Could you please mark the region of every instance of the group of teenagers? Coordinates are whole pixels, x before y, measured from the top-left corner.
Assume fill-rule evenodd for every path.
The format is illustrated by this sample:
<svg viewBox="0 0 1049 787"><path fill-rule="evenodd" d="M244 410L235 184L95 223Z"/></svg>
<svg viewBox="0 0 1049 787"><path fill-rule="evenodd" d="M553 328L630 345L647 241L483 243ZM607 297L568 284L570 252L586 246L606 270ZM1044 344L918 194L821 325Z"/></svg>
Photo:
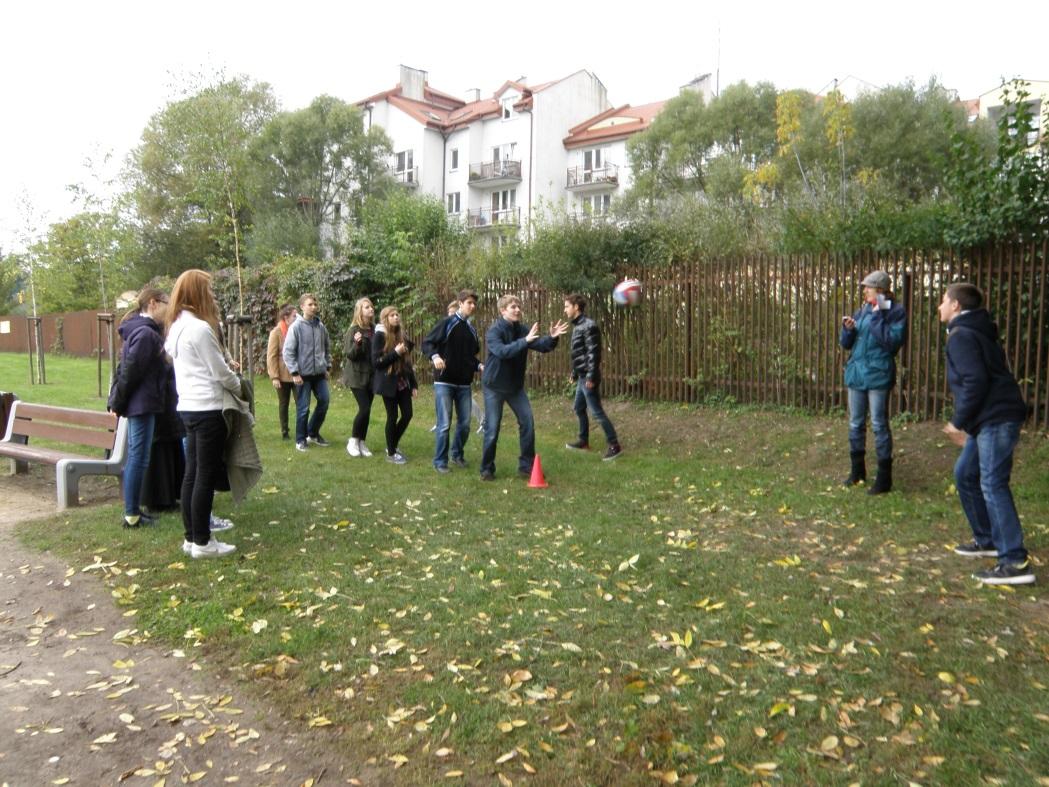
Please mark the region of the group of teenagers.
<svg viewBox="0 0 1049 787"><path fill-rule="evenodd" d="M565 320L557 320L543 337L537 324L524 324L520 298L504 294L496 303L499 314L485 333L485 362L480 361L481 343L473 318L478 299L476 292L464 288L447 308L447 313L422 340L420 351L432 370L436 416L433 468L440 474L468 466L465 453L474 408L473 387L475 377L481 377L484 406L479 418L484 436L479 479L490 482L496 475L495 459L504 406L508 406L517 420L519 435L518 473L529 478L535 457L534 418L524 385L529 352L547 353L557 348L560 337L571 331L572 376L577 388L574 408L579 420L579 437L565 447L575 450L589 450L589 412L605 432L607 447L603 459L611 461L623 452L615 429L602 406L600 394L602 344L598 325L585 314L586 298L574 293L564 299ZM352 391L358 408L346 448L351 457L372 457L366 442L374 397L381 396L386 411L385 459L400 466L408 462L399 444L413 416L413 400L420 390L413 360L415 343L406 336L397 307L385 306L376 317L374 304L366 297L355 302L352 321L343 338L343 384ZM291 303L280 307L278 322L268 337L267 370L278 397L282 437L290 440L289 405L293 393L296 402L295 447L300 452L331 445L321 434L330 401L329 381L332 368L331 337L318 315L317 299L309 292L300 298L298 310Z"/></svg>
<svg viewBox="0 0 1049 787"><path fill-rule="evenodd" d="M143 498L167 486L180 505L184 529L183 551L194 558L228 555L236 548L213 537L233 524L212 515L214 492L228 482L223 446L230 436L229 401L245 394L239 370L224 348L218 308L207 272L189 269L178 277L169 295L146 287L119 328L124 345L109 407L128 420L128 457L124 475L124 527L137 527L152 520L141 508ZM432 367L436 416L433 468L441 475L468 466L464 451L470 432L474 377L481 376L484 406L480 480L492 482L504 404L515 414L519 433L518 474L529 478L535 455L534 418L524 384L529 352L550 353L568 331L579 435L566 449L589 450L589 414L602 426L608 446L603 458L611 461L622 453L618 436L600 401L602 335L578 293L564 297L564 316L541 335L538 323L524 323L520 298L508 294L497 299L498 316L485 332L485 362L473 316L478 304L477 293L465 288L421 342L421 355ZM947 286L937 312L947 329L946 373L955 408L943 432L962 449L954 467L955 485L972 537L953 550L964 557L996 559L993 567L972 574L981 583L1015 585L1035 582L1010 486L1013 457L1028 410L979 287L961 282ZM906 339L907 314L893 295L890 274L877 270L862 279L862 303L854 314L841 317L840 344L849 354L843 375L848 393L850 470L846 486L866 484L866 420L872 423L878 472L867 490L872 496L889 492L893 485L893 443L888 414L888 397L896 382L896 355ZM374 396L381 396L386 410L385 460L400 466L408 462L399 445L411 418L419 386L413 363L414 344L405 334L398 308L388 305L377 314L369 298L359 299L343 341L343 383L352 391L358 407L346 449L351 457L371 457L366 441ZM328 409L333 350L315 297L307 292L296 306L284 305L268 340L267 372L277 393L282 437L290 439L288 404L295 395L295 444L298 451L330 445L320 434Z"/></svg>

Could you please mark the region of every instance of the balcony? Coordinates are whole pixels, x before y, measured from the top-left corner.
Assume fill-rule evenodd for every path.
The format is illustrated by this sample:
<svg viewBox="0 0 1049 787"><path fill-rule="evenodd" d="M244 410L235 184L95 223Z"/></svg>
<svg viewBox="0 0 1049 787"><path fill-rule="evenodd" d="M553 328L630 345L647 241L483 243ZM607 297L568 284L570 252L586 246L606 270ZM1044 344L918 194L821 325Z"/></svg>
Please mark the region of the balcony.
<svg viewBox="0 0 1049 787"><path fill-rule="evenodd" d="M520 160L513 160L505 159L499 162L480 162L471 164L469 170L469 185L479 188L496 187L520 183L522 179L522 169Z"/></svg>
<svg viewBox="0 0 1049 787"><path fill-rule="evenodd" d="M618 166L613 164L608 164L602 167L587 169L580 166L572 167L567 170L566 188L571 191L581 193L604 190L617 187L619 183Z"/></svg>
<svg viewBox="0 0 1049 787"><path fill-rule="evenodd" d="M467 210L465 214L466 226L471 229L488 229L501 226L520 227L520 208L514 207L506 209L495 210L487 208Z"/></svg>
<svg viewBox="0 0 1049 787"><path fill-rule="evenodd" d="M419 183L419 168L417 166L402 170L391 170L391 175L396 182L412 189L417 188Z"/></svg>

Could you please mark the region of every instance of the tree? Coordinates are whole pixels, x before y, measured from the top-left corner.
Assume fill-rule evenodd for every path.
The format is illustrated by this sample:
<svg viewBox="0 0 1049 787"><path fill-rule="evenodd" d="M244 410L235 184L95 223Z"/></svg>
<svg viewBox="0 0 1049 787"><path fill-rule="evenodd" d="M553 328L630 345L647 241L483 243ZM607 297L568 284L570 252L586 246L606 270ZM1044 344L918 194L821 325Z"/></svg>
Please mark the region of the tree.
<svg viewBox="0 0 1049 787"><path fill-rule="evenodd" d="M22 306L19 302L19 293L23 288L22 267L16 255L0 255L0 314L10 314L22 311Z"/></svg>
<svg viewBox="0 0 1049 787"><path fill-rule="evenodd" d="M267 83L251 83L245 76L208 86L166 106L152 118L144 131L141 144L132 155L131 175L137 207L148 250L159 256L166 273L176 273L187 267L232 262L238 271L238 298L242 304L241 247L245 226L250 222L249 187L253 177L249 148L276 110L276 102Z"/></svg>
<svg viewBox="0 0 1049 787"><path fill-rule="evenodd" d="M1004 92L1003 106L996 123L997 134L992 148L982 145L979 137L965 129L954 134L947 179L953 209L947 239L951 244L972 245L991 240L1027 239L1044 236L1049 226L1049 135L1037 136L1038 129L1025 83L1018 80L1011 83ZM1043 119L1049 123L1049 108Z"/></svg>
<svg viewBox="0 0 1049 787"><path fill-rule="evenodd" d="M37 262L38 305L42 312L58 312L100 308L106 310L113 308L116 294L129 286L137 289L139 283L132 279L139 248L133 230L113 213L88 211L51 225L45 238L31 249Z"/></svg>
<svg viewBox="0 0 1049 787"><path fill-rule="evenodd" d="M336 237L322 238L322 229L329 229L337 236L343 214L357 216L365 197L382 193L390 181L385 164L392 146L384 131L375 125L366 132L362 114L358 108L330 96L319 96L306 109L281 113L272 118L252 145L251 153L256 166L255 198L256 256L293 253L302 255L323 256L333 250L320 248L325 239L331 246Z"/></svg>

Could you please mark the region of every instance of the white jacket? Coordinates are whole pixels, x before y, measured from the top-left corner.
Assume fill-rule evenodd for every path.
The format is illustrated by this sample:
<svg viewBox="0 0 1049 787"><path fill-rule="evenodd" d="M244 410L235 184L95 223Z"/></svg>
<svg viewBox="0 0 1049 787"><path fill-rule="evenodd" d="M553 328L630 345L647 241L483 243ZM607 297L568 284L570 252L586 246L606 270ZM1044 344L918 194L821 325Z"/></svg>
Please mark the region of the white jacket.
<svg viewBox="0 0 1049 787"><path fill-rule="evenodd" d="M183 310L171 326L165 344L165 350L173 360L178 398L178 411L196 412L201 411L222 411L224 390L240 393L240 382L238 376L229 368L217 339L208 323L187 310Z"/></svg>

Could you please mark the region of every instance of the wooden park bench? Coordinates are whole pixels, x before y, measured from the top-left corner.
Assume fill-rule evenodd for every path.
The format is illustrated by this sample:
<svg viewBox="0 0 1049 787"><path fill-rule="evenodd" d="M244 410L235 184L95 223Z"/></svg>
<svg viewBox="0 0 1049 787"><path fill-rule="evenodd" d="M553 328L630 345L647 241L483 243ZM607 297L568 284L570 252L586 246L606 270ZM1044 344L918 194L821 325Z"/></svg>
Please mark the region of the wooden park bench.
<svg viewBox="0 0 1049 787"><path fill-rule="evenodd" d="M23 401L15 401L8 421L6 433L0 443L0 455L11 459L13 473L26 472L30 462L55 465L58 510L79 504L79 479L86 475L121 475L126 456L127 438L127 421L111 413L28 403ZM62 448L47 448L29 444L30 437L60 444ZM102 450L102 455L88 455L82 450L85 446ZM79 452L68 450L65 446L75 446Z"/></svg>

